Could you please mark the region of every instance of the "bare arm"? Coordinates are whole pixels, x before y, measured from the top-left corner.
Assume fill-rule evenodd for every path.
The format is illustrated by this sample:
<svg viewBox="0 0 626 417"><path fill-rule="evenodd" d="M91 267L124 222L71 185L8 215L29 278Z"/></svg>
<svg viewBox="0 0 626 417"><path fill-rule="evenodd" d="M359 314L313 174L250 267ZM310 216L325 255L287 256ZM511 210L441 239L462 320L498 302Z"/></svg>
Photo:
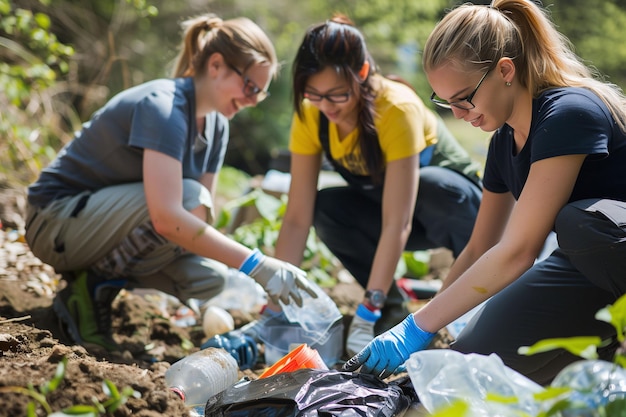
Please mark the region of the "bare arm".
<svg viewBox="0 0 626 417"><path fill-rule="evenodd" d="M144 186L149 213L156 231L167 239L198 255L211 258L222 262L231 267L239 268L242 263L251 252L248 248L230 239L185 209L182 204L182 168L180 162L171 157L159 152L146 149L144 153L143 166Z"/></svg>
<svg viewBox="0 0 626 417"><path fill-rule="evenodd" d="M466 246L454 262L444 282L440 292L444 290L481 257L484 253L495 245L500 241L515 202L514 198L511 193L494 193L484 190L480 206L471 236Z"/></svg>
<svg viewBox="0 0 626 417"><path fill-rule="evenodd" d="M398 261L405 247L409 235L410 235L419 179L419 154L391 162L387 165L386 171L382 207L382 227L368 282L367 289L379 289L387 293L391 286Z"/></svg>
<svg viewBox="0 0 626 417"><path fill-rule="evenodd" d="M314 203L316 198L318 177L321 165L321 155L309 155L291 154L291 179L288 197L288 202L276 246L276 257L296 265L301 264L307 239L313 218Z"/></svg>
<svg viewBox="0 0 626 417"><path fill-rule="evenodd" d="M424 330L434 332L441 328L498 292L520 277L533 263L554 223L556 217L561 208L567 203L584 159L586 155L566 155L542 160L532 164L526 184L522 193L512 212L502 237L498 243L487 251L452 283L423 308L414 314L416 323Z"/></svg>

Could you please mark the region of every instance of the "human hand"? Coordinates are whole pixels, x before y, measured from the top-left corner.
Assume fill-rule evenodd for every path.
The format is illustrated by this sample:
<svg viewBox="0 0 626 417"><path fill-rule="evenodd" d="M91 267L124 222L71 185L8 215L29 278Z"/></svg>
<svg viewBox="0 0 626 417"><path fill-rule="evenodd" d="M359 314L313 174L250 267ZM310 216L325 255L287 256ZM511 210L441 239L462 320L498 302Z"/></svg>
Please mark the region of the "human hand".
<svg viewBox="0 0 626 417"><path fill-rule="evenodd" d="M413 314L409 314L403 321L391 329L372 340L366 347L344 364L343 371L355 371L360 367L362 373L366 373L375 375L382 379L387 377L394 373L404 370L404 362L409 358L412 353L426 349L436 334L422 330L415 322Z"/></svg>
<svg viewBox="0 0 626 417"><path fill-rule="evenodd" d="M361 351L366 345L374 339L374 326L376 322L381 316L381 311L378 309L374 311L368 309L362 302L358 307L350 325L346 342L346 347L347 353L351 356L355 355Z"/></svg>
<svg viewBox="0 0 626 417"><path fill-rule="evenodd" d="M264 255L256 249L244 262L240 270L251 277L263 287L272 301L277 304L279 300L285 304L289 304L291 299L295 301L297 305L301 307L303 303L300 291L303 290L310 294L312 297L316 298L317 294L309 282L305 272L289 263L270 257Z"/></svg>

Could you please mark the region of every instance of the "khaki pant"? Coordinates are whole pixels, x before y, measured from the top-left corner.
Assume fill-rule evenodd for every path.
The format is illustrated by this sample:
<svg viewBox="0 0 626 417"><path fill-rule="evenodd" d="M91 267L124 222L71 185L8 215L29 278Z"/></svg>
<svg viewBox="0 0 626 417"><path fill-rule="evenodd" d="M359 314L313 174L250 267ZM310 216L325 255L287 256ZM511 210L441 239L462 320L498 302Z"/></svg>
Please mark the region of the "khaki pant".
<svg viewBox="0 0 626 417"><path fill-rule="evenodd" d="M44 262L54 267L57 272L90 269L110 279L128 279L131 286L157 289L171 294L185 302L190 298L205 300L215 296L222 290L229 267L216 261L185 252L182 248L166 240L154 231L149 215L142 183L132 183L103 188L93 193L87 192L54 201L44 208L28 207L26 223L26 239L33 253ZM212 209L212 200L209 191L197 181L183 179L183 207L190 211L201 205L207 207L207 217Z"/></svg>

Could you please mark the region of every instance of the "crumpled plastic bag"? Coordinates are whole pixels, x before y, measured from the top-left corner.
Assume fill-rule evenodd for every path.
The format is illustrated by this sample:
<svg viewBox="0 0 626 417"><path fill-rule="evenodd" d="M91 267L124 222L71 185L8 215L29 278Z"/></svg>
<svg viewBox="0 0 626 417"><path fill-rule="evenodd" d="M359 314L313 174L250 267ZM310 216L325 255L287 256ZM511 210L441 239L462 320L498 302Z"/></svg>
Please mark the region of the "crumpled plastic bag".
<svg viewBox="0 0 626 417"><path fill-rule="evenodd" d="M484 417L503 416L536 415L541 405L535 401L533 394L543 391L543 387L505 365L497 355L464 354L449 349L432 349L413 353L406 362L407 370L419 399L428 412L432 413L460 399L470 407L465 417ZM516 397L518 402L505 404L486 400L487 393L505 397Z"/></svg>
<svg viewBox="0 0 626 417"><path fill-rule="evenodd" d="M209 399L205 408L205 416L226 417L260 416L269 417L300 417L337 416L346 417L387 417L402 416L412 403L416 402L417 398L408 378L387 383L370 375L332 370L301 369L293 372L283 373L252 381L242 381Z"/></svg>

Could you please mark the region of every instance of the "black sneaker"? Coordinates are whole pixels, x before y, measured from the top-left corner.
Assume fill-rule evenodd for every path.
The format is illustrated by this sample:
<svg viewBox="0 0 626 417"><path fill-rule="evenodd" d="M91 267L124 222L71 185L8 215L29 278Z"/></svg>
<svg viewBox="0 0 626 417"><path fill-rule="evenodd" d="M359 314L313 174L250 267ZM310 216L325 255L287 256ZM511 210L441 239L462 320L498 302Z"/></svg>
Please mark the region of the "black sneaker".
<svg viewBox="0 0 626 417"><path fill-rule="evenodd" d="M75 343L86 346L98 346L110 351L119 349L119 345L113 340L111 328L111 304L119 292L126 284L126 280L104 280L84 270L75 274L63 275L67 282L67 286L56 295L53 304L53 308L59 318L66 328L71 338Z"/></svg>

